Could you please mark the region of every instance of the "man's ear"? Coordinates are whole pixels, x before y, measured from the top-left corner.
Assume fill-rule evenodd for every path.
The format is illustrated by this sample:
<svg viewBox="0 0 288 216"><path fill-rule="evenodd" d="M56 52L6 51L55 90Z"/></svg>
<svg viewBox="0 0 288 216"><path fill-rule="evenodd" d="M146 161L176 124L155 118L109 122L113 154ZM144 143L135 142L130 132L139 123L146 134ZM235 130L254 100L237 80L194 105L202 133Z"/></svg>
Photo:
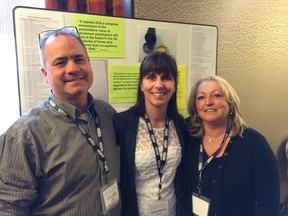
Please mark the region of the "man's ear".
<svg viewBox="0 0 288 216"><path fill-rule="evenodd" d="M47 70L43 67L41 67L41 71L44 78L45 83L49 84L48 79L48 74Z"/></svg>

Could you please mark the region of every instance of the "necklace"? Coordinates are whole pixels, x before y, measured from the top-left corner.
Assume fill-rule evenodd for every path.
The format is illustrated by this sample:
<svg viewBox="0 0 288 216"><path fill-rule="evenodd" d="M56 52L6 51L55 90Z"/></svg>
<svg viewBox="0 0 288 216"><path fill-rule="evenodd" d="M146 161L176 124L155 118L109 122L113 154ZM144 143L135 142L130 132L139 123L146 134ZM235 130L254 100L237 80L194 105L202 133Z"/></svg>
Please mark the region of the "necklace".
<svg viewBox="0 0 288 216"><path fill-rule="evenodd" d="M215 138L211 137L210 136L206 134L206 135L208 138L208 142L211 143L212 143L216 140L220 138L223 138L224 134L220 136Z"/></svg>

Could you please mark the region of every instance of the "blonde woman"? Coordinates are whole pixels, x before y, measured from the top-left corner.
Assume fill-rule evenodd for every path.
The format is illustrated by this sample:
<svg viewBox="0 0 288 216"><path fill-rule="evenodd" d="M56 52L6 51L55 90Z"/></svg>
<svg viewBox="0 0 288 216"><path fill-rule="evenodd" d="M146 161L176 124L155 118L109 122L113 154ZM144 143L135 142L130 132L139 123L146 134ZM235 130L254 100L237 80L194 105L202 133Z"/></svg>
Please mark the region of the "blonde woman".
<svg viewBox="0 0 288 216"><path fill-rule="evenodd" d="M276 159L265 137L255 130L248 127L241 115L240 108L240 101L233 87L225 80L218 76L210 76L198 80L193 87L189 98L188 111L190 116L187 120L187 125L191 136L187 151L187 158L191 158L186 163L192 187L189 197L193 201L193 214L215 215L236 216L274 216L278 215L279 198L279 179ZM207 207L199 207L199 203Z"/></svg>

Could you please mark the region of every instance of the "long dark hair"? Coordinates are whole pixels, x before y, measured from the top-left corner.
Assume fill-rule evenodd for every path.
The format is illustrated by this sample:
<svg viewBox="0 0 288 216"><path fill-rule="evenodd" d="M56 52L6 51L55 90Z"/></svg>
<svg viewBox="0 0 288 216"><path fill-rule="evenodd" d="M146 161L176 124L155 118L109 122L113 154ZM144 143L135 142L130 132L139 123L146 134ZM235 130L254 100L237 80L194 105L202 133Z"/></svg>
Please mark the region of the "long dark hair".
<svg viewBox="0 0 288 216"><path fill-rule="evenodd" d="M173 78L175 82L175 93L170 99L168 104L167 113L168 118L173 118L180 115L177 108L176 98L176 94L178 82L178 71L176 61L172 56L165 52L156 51L146 56L143 60L140 66L140 73L139 77L137 95L137 99L135 105L131 108L134 108L139 115L140 116L144 116L144 115L146 111L145 106L145 102L143 94L140 87L144 77L151 73L158 74L166 74L173 77Z"/></svg>

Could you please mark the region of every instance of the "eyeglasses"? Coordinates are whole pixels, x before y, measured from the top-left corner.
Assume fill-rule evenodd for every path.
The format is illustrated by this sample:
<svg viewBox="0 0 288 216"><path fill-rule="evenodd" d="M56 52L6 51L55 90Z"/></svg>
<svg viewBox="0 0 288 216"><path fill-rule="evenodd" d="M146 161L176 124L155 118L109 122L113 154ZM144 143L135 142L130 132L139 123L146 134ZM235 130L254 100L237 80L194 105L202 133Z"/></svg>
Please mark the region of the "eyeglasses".
<svg viewBox="0 0 288 216"><path fill-rule="evenodd" d="M39 40L39 46L41 50L43 46L48 38L53 35L62 34L71 35L78 39L80 39L79 33L76 27L74 26L67 26L62 28L53 30L47 30L42 32L38 34Z"/></svg>

